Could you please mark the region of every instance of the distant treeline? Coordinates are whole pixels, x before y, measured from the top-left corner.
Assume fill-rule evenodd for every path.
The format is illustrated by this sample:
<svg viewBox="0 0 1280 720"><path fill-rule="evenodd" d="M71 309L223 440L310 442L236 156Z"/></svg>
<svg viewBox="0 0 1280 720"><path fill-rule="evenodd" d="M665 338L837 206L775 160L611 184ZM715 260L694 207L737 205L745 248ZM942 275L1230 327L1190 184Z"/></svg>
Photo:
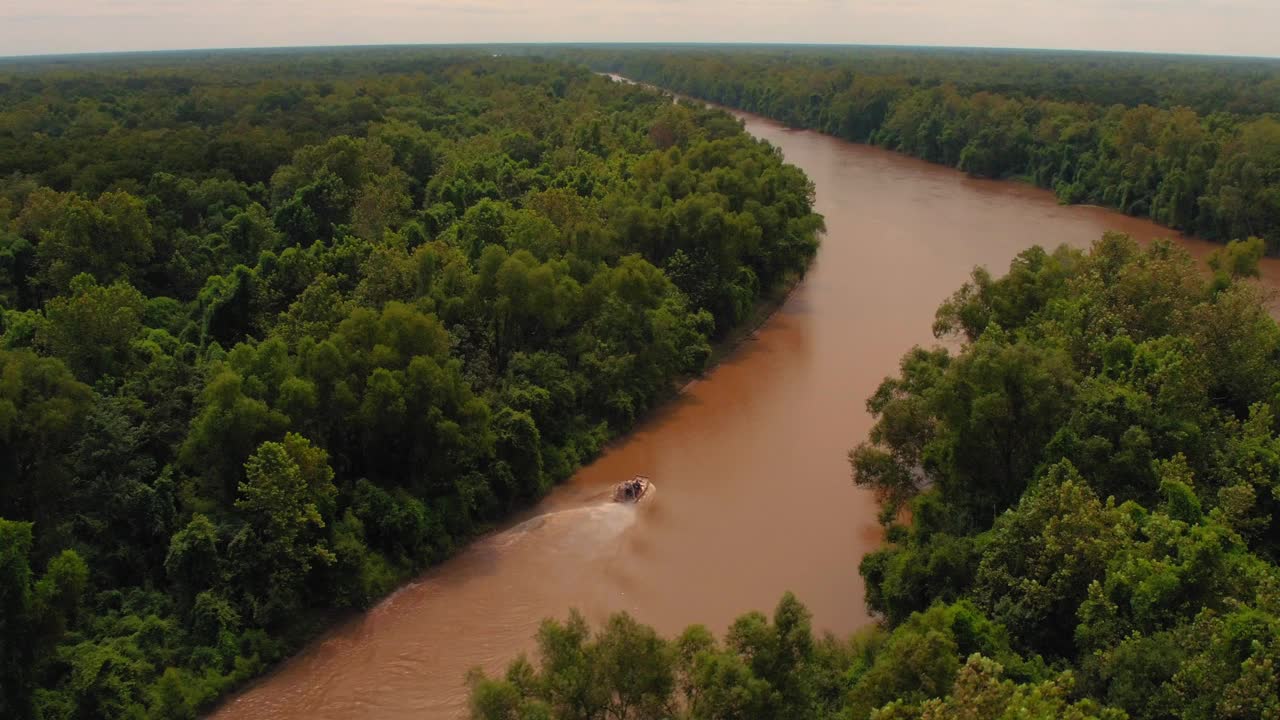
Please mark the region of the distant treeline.
<svg viewBox="0 0 1280 720"><path fill-rule="evenodd" d="M0 65L0 718L188 718L281 657L340 608L361 608L545 492L671 391L676 378L703 369L713 341L748 317L758 299L806 269L821 226L807 178L725 113L682 106L567 64L382 48L376 51L167 54Z"/></svg>
<svg viewBox="0 0 1280 720"><path fill-rule="evenodd" d="M1054 191L1064 203L1094 203L1151 219L1181 231L1220 241L1261 236L1270 252L1280 251L1280 113L1280 61L1106 54L887 49L596 49L571 50L570 55L593 66L689 95L858 142L872 143L984 177L1022 179Z"/></svg>

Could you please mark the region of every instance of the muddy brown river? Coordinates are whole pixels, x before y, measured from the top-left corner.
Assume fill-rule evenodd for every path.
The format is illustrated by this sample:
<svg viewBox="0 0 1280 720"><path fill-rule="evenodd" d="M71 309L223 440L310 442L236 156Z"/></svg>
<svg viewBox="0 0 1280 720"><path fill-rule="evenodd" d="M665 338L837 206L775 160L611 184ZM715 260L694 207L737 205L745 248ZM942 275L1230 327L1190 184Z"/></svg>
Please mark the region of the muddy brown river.
<svg viewBox="0 0 1280 720"><path fill-rule="evenodd" d="M858 560L881 541L873 498L852 485L845 453L865 436L871 422L863 403L911 345L930 342L933 311L980 263L1001 274L1014 254L1031 244L1086 246L1109 228L1147 239L1174 234L1156 225L1097 208L1059 206L1048 192L1008 182L980 180L908 157L741 114L750 132L775 144L813 180L828 232L809 275L777 313L730 357L566 484L509 530L488 537L395 593L368 612L340 625L212 715L219 720L431 719L466 717L465 671L475 665L497 672L518 652L529 649L540 619L578 608L593 622L622 609L668 634L700 622L721 633L736 616L752 608L769 612L783 592L791 589L812 610L816 628L844 634L870 622L863 605ZM638 472L653 477L657 495L638 507L608 502L613 484ZM1264 265L1264 280L1274 287L1280 280L1280 266L1272 260ZM1216 246L1183 240L1199 256Z"/></svg>

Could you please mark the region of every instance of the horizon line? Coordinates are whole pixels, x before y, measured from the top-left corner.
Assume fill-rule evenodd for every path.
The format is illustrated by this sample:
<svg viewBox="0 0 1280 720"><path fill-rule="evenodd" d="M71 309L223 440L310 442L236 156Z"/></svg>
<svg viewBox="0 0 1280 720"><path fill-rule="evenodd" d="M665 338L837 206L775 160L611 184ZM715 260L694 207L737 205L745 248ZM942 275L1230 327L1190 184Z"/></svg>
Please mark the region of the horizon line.
<svg viewBox="0 0 1280 720"><path fill-rule="evenodd" d="M13 55L0 55L0 62L15 61L44 61L64 59L154 55L207 52L223 53L277 51L312 51L431 48L548 47L623 46L676 47L710 47L827 48L1029 52L1116 55L1265 61L1280 62L1280 55L1262 55L1173 51L1069 48L1065 47L1047 47L874 43L849 43L793 41L662 41L658 40L598 41L575 40L571 41L474 41L451 43L366 43L315 45L220 46L199 47L25 53Z"/></svg>

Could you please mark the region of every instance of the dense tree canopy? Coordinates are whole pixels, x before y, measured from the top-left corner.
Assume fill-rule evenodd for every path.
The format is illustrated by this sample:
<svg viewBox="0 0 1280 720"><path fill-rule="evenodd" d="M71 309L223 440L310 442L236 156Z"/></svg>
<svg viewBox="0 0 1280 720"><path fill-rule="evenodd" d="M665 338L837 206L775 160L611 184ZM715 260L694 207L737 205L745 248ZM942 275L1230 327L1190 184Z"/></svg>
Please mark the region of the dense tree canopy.
<svg viewBox="0 0 1280 720"><path fill-rule="evenodd" d="M1271 451L1280 422L1275 412L1280 333L1257 286L1236 279L1255 273L1259 242L1230 244L1210 262L1217 275L1208 278L1184 252L1163 241L1142 250L1124 235L1106 235L1088 252L1033 248L1020 255L1002 279L980 270L938 312L938 336L958 334L963 344L959 353L915 351L904 359L901 377L887 380L868 407L879 418L870 440L850 454L856 481L880 491L893 508L909 502L911 523L902 527L886 512L891 544L862 560L869 606L893 625L939 601L965 599L1008 631L1013 649L1074 670L1077 696L1089 696L1138 718L1263 718L1280 711L1280 594L1280 501ZM1040 393L1034 374L1009 374L1007 361L982 363L999 388L974 393L969 367L985 355L1021 347L1056 355L1054 406L1039 405L1038 431L1011 434L998 428ZM996 478L978 458L956 450L957 434L976 421L987 429L988 455L1016 461L1025 471L998 479L998 497L986 488Z"/></svg>
<svg viewBox="0 0 1280 720"><path fill-rule="evenodd" d="M397 49L392 51L186 55L0 64L0 519L0 716L19 718L182 718L194 714L283 655L341 607L363 607L565 478L709 359L711 343L735 328L760 300L805 270L821 227L807 179L723 113L684 107L564 63ZM659 688L626 702L650 707Z"/></svg>
<svg viewBox="0 0 1280 720"><path fill-rule="evenodd" d="M392 49L195 54L0 63L0 717L188 718L261 671L341 608L360 608L547 490L655 404L764 298L806 268L821 226L807 179L723 113L672 103L565 63L468 53ZM1280 126L1271 61L939 51L668 51L575 49L573 57L701 97L995 177L1020 177L1055 190L1065 202L1097 202L1226 241L1207 274L1174 246L1106 235L1089 251L1028 249L1000 279L981 269L939 311L934 329L953 349L912 349L867 404L877 425L851 456L855 480L881 494L888 544L862 560L867 604L882 622L853 639L814 638L805 608L787 595L772 615L746 614L720 640L697 626L669 641L622 615L593 632L579 616L544 625L535 662L519 659L502 678L473 677L473 712L479 718L1273 718L1280 710L1280 331L1248 276L1280 240Z"/></svg>

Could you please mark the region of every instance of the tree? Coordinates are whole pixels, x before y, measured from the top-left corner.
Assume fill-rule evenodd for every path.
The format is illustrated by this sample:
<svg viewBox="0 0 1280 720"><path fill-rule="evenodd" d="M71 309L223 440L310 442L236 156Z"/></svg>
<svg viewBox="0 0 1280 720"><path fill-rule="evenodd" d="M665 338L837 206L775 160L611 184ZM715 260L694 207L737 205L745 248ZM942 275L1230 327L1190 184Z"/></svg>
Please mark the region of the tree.
<svg viewBox="0 0 1280 720"><path fill-rule="evenodd" d="M1085 600L1089 584L1103 577L1107 562L1127 545L1132 528L1113 503L1101 503L1069 462L1056 464L1023 498L1017 507L999 516L986 542L975 580L974 596L992 619L1006 626L1026 650L1057 657L1074 656L1072 631L1078 606Z"/></svg>
<svg viewBox="0 0 1280 720"><path fill-rule="evenodd" d="M1075 683L1070 673L1041 683L1019 684L1001 678L1004 669L1000 664L975 653L958 672L952 691L947 697L927 701L917 708L901 701L896 701L870 715L875 720L941 720L945 719L968 720L1009 720L1025 718L1029 720L1122 720L1127 716L1119 710L1099 707L1097 703L1088 700L1072 703L1071 698Z"/></svg>
<svg viewBox="0 0 1280 720"><path fill-rule="evenodd" d="M186 526L174 534L170 541L164 564L167 576L185 603L191 603L200 592L220 584L222 577L217 527L204 515L196 513Z"/></svg>
<svg viewBox="0 0 1280 720"><path fill-rule="evenodd" d="M52 647L78 618L88 581L88 568L75 551L65 550L50 560L44 574L33 582L30 561L33 544L32 524L0 519L0 611L0 666L4 671L0 679L0 708L7 717L25 717L32 712L33 678L37 677L37 663L47 657Z"/></svg>
<svg viewBox="0 0 1280 720"><path fill-rule="evenodd" d="M238 264L225 276L210 276L196 298L200 311L200 340L202 344L217 342L230 344L243 339L255 328L260 307L260 281L255 270Z"/></svg>
<svg viewBox="0 0 1280 720"><path fill-rule="evenodd" d="M66 458L82 427L91 405L92 395L89 388L77 381L60 360L39 357L28 351L0 351L0 479L0 512L16 518L46 520L56 516L58 504L55 500L66 487L67 473Z"/></svg>
<svg viewBox="0 0 1280 720"><path fill-rule="evenodd" d="M0 519L0 641L0 712L9 717L25 717L30 711L31 675L35 649L31 591L30 587L31 575L29 556L33 541L31 524Z"/></svg>
<svg viewBox="0 0 1280 720"><path fill-rule="evenodd" d="M612 691L607 714L620 720L670 717L672 708L671 699L674 689L673 658L668 644L650 628L641 625L626 614L617 614L611 617L595 641L596 657L593 661L601 675L601 682Z"/></svg>
<svg viewBox="0 0 1280 720"><path fill-rule="evenodd" d="M1262 240L1256 236L1243 241L1239 240L1230 241L1224 248L1215 251L1210 255L1209 266L1214 272L1223 276L1229 281L1247 277L1257 277L1259 273L1258 265L1266 250Z"/></svg>
<svg viewBox="0 0 1280 720"><path fill-rule="evenodd" d="M77 274L88 273L101 283L136 279L153 256L152 230L143 201L126 192L108 192L91 201L75 193L60 194L42 189L36 198L29 198L18 226L38 240L36 248L40 282L46 293L63 291Z"/></svg>
<svg viewBox="0 0 1280 720"><path fill-rule="evenodd" d="M186 466L200 473L206 480L211 491L226 498L235 497L241 476L241 466L259 444L270 437L277 437L287 424L287 418L271 409L262 401L248 397L242 391L242 377L227 369L223 369L211 378L201 396L202 411L193 419L190 432L181 448L180 457Z"/></svg>
<svg viewBox="0 0 1280 720"><path fill-rule="evenodd" d="M703 651L695 656L691 673L693 685L697 688L689 710L690 719L703 720L720 719L729 720L744 720L767 716L771 703L772 690L767 682L754 676L744 660L738 654Z"/></svg>
<svg viewBox="0 0 1280 720"><path fill-rule="evenodd" d="M508 473L507 485L514 498L528 499L537 497L549 489L549 484L544 472L544 464L542 452L542 440L537 426L527 413L515 411L510 408L503 408L495 414L493 422L497 439L496 454L501 464L495 471Z"/></svg>
<svg viewBox="0 0 1280 720"><path fill-rule="evenodd" d="M301 436L289 434L284 443L264 442L245 463L246 480L241 482L235 506L244 516L246 525L232 540L228 548L228 557L253 616L261 622L271 622L301 605L299 594L313 566L333 562L335 556L315 531L326 526L316 501L327 501L336 491L332 485L332 471L327 464L324 451L312 448Z"/></svg>
<svg viewBox="0 0 1280 720"><path fill-rule="evenodd" d="M120 281L105 287L100 285L88 274L82 273L71 281L71 295L55 297L45 304L46 321L37 332L37 343L50 354L63 359L79 379L91 383L104 375L124 376L131 370L133 342L142 328L145 300L142 294L126 282Z"/></svg>
<svg viewBox="0 0 1280 720"><path fill-rule="evenodd" d="M868 405L879 417L870 444L852 453L856 482L875 486L898 503L920 484L920 470L937 485L947 502L957 505L975 527L987 522L1019 497L1038 462L1041 449L1053 435L1069 406L1075 383L1069 358L1059 350L1012 338L998 326L990 326L957 360L917 351L904 361L905 381L887 380Z"/></svg>
<svg viewBox="0 0 1280 720"><path fill-rule="evenodd" d="M0 304L9 307L29 307L32 301L31 285L33 281L33 269L35 253L34 246L29 240L4 229L0 229Z"/></svg>
<svg viewBox="0 0 1280 720"><path fill-rule="evenodd" d="M89 568L75 551L67 549L60 552L49 560L44 573L32 588L32 600L34 616L45 652L71 627L78 621L82 608L82 603L89 584Z"/></svg>

